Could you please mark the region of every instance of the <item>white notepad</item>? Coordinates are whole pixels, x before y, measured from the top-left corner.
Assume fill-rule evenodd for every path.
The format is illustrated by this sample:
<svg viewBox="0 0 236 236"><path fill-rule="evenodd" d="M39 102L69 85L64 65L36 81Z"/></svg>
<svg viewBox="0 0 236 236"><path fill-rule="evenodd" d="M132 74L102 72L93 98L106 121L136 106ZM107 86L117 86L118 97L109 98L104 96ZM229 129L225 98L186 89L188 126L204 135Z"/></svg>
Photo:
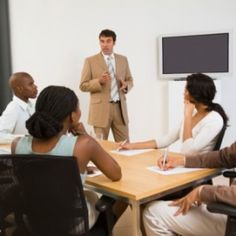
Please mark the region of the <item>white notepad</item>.
<svg viewBox="0 0 236 236"><path fill-rule="evenodd" d="M10 148L0 148L0 155L3 154L11 154L11 152Z"/></svg>
<svg viewBox="0 0 236 236"><path fill-rule="evenodd" d="M94 177L100 175L102 175L102 172L98 169L97 169L93 172L95 173L89 174L86 175L89 177ZM89 161L90 162L86 165L89 167L96 167L96 166L93 162Z"/></svg>
<svg viewBox="0 0 236 236"><path fill-rule="evenodd" d="M15 138L19 137L23 137L25 135L13 134L2 134L1 132L0 137L0 144L11 144L11 143Z"/></svg>
<svg viewBox="0 0 236 236"><path fill-rule="evenodd" d="M151 166L146 168L149 170L155 172L162 175L170 175L179 174L191 172L201 170L204 168L193 168L177 167L172 169L166 170L161 170L159 167L155 166Z"/></svg>
<svg viewBox="0 0 236 236"><path fill-rule="evenodd" d="M140 154L154 150L152 149L135 149L133 150L118 150L120 151L116 150L111 150L111 153L122 155L129 156L131 156Z"/></svg>
<svg viewBox="0 0 236 236"><path fill-rule="evenodd" d="M103 174L100 170L96 170L95 172L91 174L87 174L87 177L93 177L98 176Z"/></svg>

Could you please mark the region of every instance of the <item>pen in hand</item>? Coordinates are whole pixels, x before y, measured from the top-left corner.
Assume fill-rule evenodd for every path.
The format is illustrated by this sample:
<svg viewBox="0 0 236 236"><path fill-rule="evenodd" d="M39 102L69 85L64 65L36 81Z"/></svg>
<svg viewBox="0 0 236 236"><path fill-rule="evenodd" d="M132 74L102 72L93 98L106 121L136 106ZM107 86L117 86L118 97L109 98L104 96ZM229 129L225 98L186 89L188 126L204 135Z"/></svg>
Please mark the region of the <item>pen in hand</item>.
<svg viewBox="0 0 236 236"><path fill-rule="evenodd" d="M120 151L121 150L123 145L127 142L127 139L126 139L121 143L120 143L117 149L116 150L116 151Z"/></svg>
<svg viewBox="0 0 236 236"><path fill-rule="evenodd" d="M167 163L168 149L169 148L165 148L164 150L163 159L162 164L163 162L162 170L165 170L165 164Z"/></svg>

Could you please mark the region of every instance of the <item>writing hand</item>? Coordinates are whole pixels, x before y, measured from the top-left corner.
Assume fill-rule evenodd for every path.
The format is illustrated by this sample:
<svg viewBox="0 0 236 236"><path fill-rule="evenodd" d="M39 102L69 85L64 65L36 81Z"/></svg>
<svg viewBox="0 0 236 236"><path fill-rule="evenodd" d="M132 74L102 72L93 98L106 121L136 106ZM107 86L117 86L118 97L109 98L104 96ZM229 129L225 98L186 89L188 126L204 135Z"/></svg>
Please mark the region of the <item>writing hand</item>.
<svg viewBox="0 0 236 236"><path fill-rule="evenodd" d="M192 206L199 206L201 204L200 193L202 186L200 186L196 188L184 197L174 201L169 204L169 206L179 206L179 208L175 214L173 215L176 216L177 216L181 214L186 215L189 210Z"/></svg>
<svg viewBox="0 0 236 236"><path fill-rule="evenodd" d="M162 165L163 169L165 169L165 166L167 162L168 153L168 149L166 148L165 147L164 151Z"/></svg>
<svg viewBox="0 0 236 236"><path fill-rule="evenodd" d="M164 157L162 156L158 159L157 164L160 169L165 170L171 169L178 166L182 166L184 165L184 161L185 157L181 155L177 156L173 156L170 154L169 153L166 161L164 164Z"/></svg>
<svg viewBox="0 0 236 236"><path fill-rule="evenodd" d="M119 143L117 149L116 150L118 151L122 149L124 149L125 144L126 146L127 140L126 138L124 141Z"/></svg>

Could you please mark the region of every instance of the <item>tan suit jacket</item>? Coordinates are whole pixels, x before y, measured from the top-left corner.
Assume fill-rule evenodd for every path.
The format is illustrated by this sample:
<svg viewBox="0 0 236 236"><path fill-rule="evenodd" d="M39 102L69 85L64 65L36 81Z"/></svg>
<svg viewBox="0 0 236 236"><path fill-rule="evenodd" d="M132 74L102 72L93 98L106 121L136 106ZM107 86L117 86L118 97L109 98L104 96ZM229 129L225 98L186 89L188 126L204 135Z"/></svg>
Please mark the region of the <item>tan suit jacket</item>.
<svg viewBox="0 0 236 236"><path fill-rule="evenodd" d="M80 89L85 92L90 92L90 104L88 122L92 126L105 128L108 125L110 104L109 105L111 87L111 83L109 82L103 85L100 84L99 80L104 72L108 71L108 69L102 53L100 53L86 59L82 72L81 76ZM116 66L116 79L122 79L128 83L128 91L133 87L133 81L131 73L129 67L127 59L125 56L114 54ZM128 123L128 118L126 100L125 93L119 90L120 101L121 105L122 116L124 121L127 126ZM118 88L120 87L118 80L117 80Z"/></svg>

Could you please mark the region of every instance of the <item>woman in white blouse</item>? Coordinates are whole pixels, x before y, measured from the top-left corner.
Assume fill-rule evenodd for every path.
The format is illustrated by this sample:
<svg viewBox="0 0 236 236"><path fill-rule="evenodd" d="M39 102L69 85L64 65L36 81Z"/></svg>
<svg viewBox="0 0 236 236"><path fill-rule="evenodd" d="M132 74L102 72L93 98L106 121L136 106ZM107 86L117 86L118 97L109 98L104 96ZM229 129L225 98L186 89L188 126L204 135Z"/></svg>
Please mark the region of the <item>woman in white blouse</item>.
<svg viewBox="0 0 236 236"><path fill-rule="evenodd" d="M196 74L189 75L186 80L186 84L184 96L184 118L181 126L165 136L156 140L151 140L142 142L130 143L126 143L120 146L121 149L134 149L157 148L165 148L172 144L179 139L181 142L181 152L185 154L192 154L208 152L214 148L219 133L224 125L227 125L228 118L224 110L220 104L214 103L212 102L216 93L216 88L212 79L207 75L198 73Z"/></svg>

